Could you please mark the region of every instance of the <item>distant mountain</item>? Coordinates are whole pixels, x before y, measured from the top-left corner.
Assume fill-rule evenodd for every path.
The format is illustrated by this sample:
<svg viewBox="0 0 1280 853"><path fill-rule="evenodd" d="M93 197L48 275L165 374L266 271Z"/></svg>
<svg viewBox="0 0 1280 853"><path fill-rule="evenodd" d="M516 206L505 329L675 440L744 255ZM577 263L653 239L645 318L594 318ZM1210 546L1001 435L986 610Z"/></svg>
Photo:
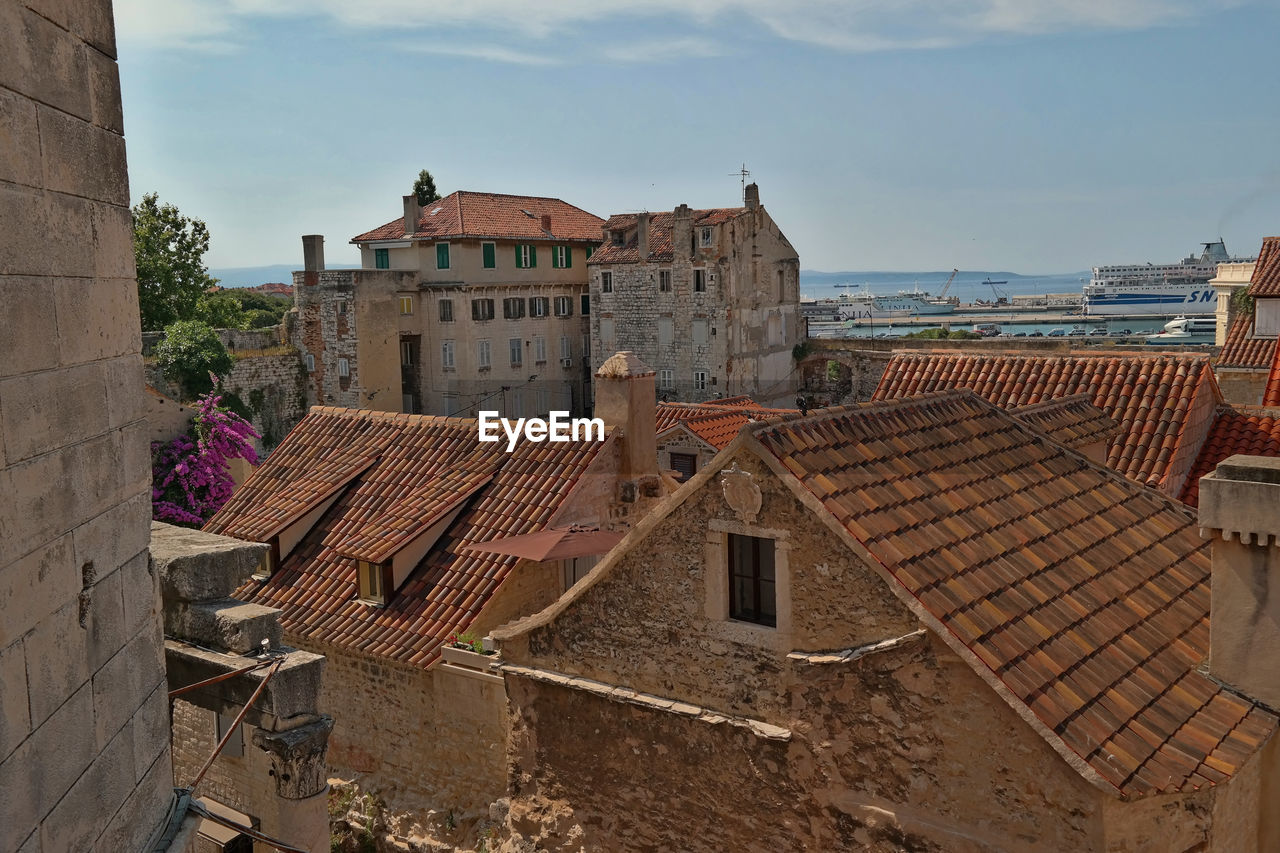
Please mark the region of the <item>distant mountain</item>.
<svg viewBox="0 0 1280 853"><path fill-rule="evenodd" d="M292 285L292 272L301 268L301 263L249 267L227 268L211 268L209 272L212 277L218 279L221 286L234 288L255 286L269 282L281 282ZM334 269L359 268L359 260L334 260L326 259L326 266Z"/></svg>

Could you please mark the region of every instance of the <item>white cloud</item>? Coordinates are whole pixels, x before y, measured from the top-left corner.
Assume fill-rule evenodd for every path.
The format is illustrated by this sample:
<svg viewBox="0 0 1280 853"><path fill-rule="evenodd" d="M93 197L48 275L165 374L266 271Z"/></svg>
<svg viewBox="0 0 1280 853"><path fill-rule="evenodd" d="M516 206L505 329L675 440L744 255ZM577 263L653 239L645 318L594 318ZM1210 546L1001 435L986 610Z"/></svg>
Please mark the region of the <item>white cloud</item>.
<svg viewBox="0 0 1280 853"><path fill-rule="evenodd" d="M1139 29L1199 19L1251 0L857 0L701 0L697 4L682 0L560 0L536 5L520 0L248 0L116 0L120 40L153 47L222 47L247 33L259 19L312 18L326 20L344 30L420 30L435 45L428 52L523 64L550 64L599 56L621 62L660 61L680 56L711 56L724 54L717 39L726 24L755 25L783 39L851 52L897 49L928 49L975 42L994 36L1033 35L1055 32ZM636 25L647 22L674 23L689 34L666 40L628 41ZM559 39L540 52L537 42L569 34L581 47L566 55ZM462 46L450 44L448 38L462 34L469 38ZM419 51L429 50L415 42L401 41L400 46Z"/></svg>

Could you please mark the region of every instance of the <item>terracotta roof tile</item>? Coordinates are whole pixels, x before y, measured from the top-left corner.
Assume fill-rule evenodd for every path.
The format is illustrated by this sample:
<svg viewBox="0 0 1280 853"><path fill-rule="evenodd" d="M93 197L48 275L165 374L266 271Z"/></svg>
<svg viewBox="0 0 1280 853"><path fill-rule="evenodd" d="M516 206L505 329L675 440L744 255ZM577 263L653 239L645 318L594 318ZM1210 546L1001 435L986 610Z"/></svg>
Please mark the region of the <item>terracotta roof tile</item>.
<svg viewBox="0 0 1280 853"><path fill-rule="evenodd" d="M1088 394L1078 394L1072 396L1014 408L1009 411L1020 421L1043 431L1060 444L1073 449L1079 449L1111 438L1119 431L1120 425L1099 408L1094 406Z"/></svg>
<svg viewBox="0 0 1280 853"><path fill-rule="evenodd" d="M1263 406L1280 406L1280 340L1278 340L1272 360L1269 367L1269 373L1262 401Z"/></svg>
<svg viewBox="0 0 1280 853"><path fill-rule="evenodd" d="M1221 781L1239 770L1277 726L1275 715L1220 688L1197 670L1208 653L1210 544L1199 537L1194 516L1180 505L1070 453L969 391L957 391L847 409L754 428L754 435L944 628L952 640L970 650L1058 739L1125 797L1180 790Z"/></svg>
<svg viewBox="0 0 1280 853"><path fill-rule="evenodd" d="M799 409L770 408L758 406L750 396L739 396L706 403L674 403L662 402L657 404L655 432L659 434L676 426L682 424L697 436L718 450L727 446L747 424L775 417L799 414Z"/></svg>
<svg viewBox="0 0 1280 853"><path fill-rule="evenodd" d="M480 238L542 241L558 240L599 242L602 238L601 227L605 220L558 199L464 191L457 191L425 207L413 237L420 239ZM353 243L383 240L399 240L405 237L402 217L351 239ZM541 218L544 214L552 216L550 232L542 230Z"/></svg>
<svg viewBox="0 0 1280 853"><path fill-rule="evenodd" d="M1254 315L1250 313L1236 316L1221 350L1216 360L1216 366L1264 369L1270 365L1280 347L1280 337L1254 337L1253 332Z"/></svg>
<svg viewBox="0 0 1280 853"><path fill-rule="evenodd" d="M262 542L283 528L282 519L297 519L336 495L336 499L267 581L247 583L236 595L242 599L281 609L282 625L292 634L421 666L431 665L447 635L465 629L518 561L514 556L460 551L466 545L542 530L599 451L603 442L519 443L510 455L478 441L475 420L315 407L206 526L206 530ZM357 557L383 560L431 524L457 510L457 515L383 608L364 603L357 599Z"/></svg>
<svg viewBox="0 0 1280 853"><path fill-rule="evenodd" d="M1255 266L1248 292L1252 297L1280 297L1280 236L1265 237Z"/></svg>
<svg viewBox="0 0 1280 853"><path fill-rule="evenodd" d="M1181 497L1184 502L1193 507L1198 505L1199 479L1216 468L1217 464L1233 454L1241 454L1280 457L1280 408L1244 406L1224 407L1219 408L1212 428L1190 473Z"/></svg>
<svg viewBox="0 0 1280 853"><path fill-rule="evenodd" d="M652 262L670 262L673 258L673 232L674 212L667 211L649 214L649 255L646 260ZM607 240L591 255L590 263L635 263L640 261L637 239L634 235L622 246ZM693 227L716 225L729 221L746 212L747 207L721 208L690 211ZM603 225L603 231L629 229L635 229L639 214L614 214Z"/></svg>
<svg viewBox="0 0 1280 853"><path fill-rule="evenodd" d="M1142 354L1104 355L1077 353L1060 356L1031 356L1015 354L967 354L937 353L894 353L874 393L873 400L891 400L933 391L960 388L970 389L1000 407L1013 408L1083 393L1121 427L1108 446L1108 465L1142 484L1182 487L1177 478L1184 475L1209 425L1212 407L1222 400L1207 357L1200 355Z"/></svg>

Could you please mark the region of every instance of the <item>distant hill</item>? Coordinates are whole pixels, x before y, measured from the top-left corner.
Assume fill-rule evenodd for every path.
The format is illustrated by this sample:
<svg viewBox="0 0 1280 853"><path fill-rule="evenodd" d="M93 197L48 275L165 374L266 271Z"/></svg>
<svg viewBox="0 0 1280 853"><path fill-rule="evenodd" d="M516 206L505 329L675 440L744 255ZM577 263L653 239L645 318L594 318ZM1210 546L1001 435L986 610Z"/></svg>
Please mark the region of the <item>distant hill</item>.
<svg viewBox="0 0 1280 853"><path fill-rule="evenodd" d="M270 282L280 282L292 285L292 272L302 268L300 263L249 267L227 268L211 268L209 272L212 277L218 279L221 286L232 288L251 287ZM334 269L359 268L359 260L334 260L326 259L326 266Z"/></svg>
<svg viewBox="0 0 1280 853"><path fill-rule="evenodd" d="M822 298L860 290L864 285L876 295L893 295L900 291L912 291L917 289L938 295L950 276L952 271L850 271L830 272L811 270L800 270L801 295L805 297ZM995 295L989 278L1003 294L1078 293L1082 290L1082 279L1088 281L1089 271L1033 275L1004 271L959 271L948 293L966 303L980 299L991 300Z"/></svg>

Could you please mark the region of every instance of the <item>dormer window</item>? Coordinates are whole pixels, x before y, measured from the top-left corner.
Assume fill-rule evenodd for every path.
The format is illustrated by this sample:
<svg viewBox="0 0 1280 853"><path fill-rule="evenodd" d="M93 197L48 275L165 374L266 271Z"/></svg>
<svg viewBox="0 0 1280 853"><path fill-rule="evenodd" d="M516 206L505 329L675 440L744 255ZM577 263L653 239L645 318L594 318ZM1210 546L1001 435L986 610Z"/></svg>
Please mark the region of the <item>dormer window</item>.
<svg viewBox="0 0 1280 853"><path fill-rule="evenodd" d="M253 573L256 580L265 580L273 575L278 568L279 560L279 548L278 539L273 537L267 544L268 548L261 558Z"/></svg>
<svg viewBox="0 0 1280 853"><path fill-rule="evenodd" d="M358 596L363 601L379 605L385 605L385 577L388 567L386 563L376 563L360 560L358 564Z"/></svg>
<svg viewBox="0 0 1280 853"><path fill-rule="evenodd" d="M625 230L614 230L610 232L612 244L616 246L621 246L625 245Z"/></svg>

